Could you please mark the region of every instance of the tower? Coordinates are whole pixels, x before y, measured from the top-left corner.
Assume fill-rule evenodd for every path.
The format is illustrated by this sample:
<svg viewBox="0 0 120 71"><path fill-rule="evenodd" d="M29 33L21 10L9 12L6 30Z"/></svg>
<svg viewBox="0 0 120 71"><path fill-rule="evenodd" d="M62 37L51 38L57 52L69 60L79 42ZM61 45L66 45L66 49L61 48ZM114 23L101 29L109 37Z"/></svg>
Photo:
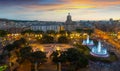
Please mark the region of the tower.
<svg viewBox="0 0 120 71"><path fill-rule="evenodd" d="M67 20L66 19L66 24L68 24L72 23L72 19L70 18L72 18L70 14L71 13L68 13Z"/></svg>
<svg viewBox="0 0 120 71"><path fill-rule="evenodd" d="M73 31L74 29L74 25L72 21L72 17L71 17L70 13L68 13L67 18L67 19L64 25L65 25L65 30L68 31Z"/></svg>

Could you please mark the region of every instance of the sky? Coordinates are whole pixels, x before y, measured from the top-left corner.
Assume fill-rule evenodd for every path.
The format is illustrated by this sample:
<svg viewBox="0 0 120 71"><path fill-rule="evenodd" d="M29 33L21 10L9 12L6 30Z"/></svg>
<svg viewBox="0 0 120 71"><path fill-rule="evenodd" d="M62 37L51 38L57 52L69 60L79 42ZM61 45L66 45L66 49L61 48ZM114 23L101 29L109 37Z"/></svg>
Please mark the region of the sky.
<svg viewBox="0 0 120 71"><path fill-rule="evenodd" d="M84 20L109 20L111 18L116 19L114 20L120 19L120 0L0 0L0 18L14 19L17 20L31 20L48 21L65 21L66 19L67 14L70 13L73 21Z"/></svg>

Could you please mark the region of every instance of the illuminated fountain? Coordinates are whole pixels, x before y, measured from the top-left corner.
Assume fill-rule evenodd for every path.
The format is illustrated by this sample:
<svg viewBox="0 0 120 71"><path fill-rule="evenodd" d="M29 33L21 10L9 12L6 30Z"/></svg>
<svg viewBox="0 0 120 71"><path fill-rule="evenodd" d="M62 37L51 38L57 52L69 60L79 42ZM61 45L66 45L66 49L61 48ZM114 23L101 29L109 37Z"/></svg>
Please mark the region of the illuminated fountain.
<svg viewBox="0 0 120 71"><path fill-rule="evenodd" d="M97 47L93 47L90 53L92 55L98 57L108 57L109 55L106 48L104 48L101 46L101 42L99 40L98 45Z"/></svg>
<svg viewBox="0 0 120 71"><path fill-rule="evenodd" d="M83 40L82 46L83 45L94 45L93 40L91 40L89 39L89 35L88 35L86 40Z"/></svg>

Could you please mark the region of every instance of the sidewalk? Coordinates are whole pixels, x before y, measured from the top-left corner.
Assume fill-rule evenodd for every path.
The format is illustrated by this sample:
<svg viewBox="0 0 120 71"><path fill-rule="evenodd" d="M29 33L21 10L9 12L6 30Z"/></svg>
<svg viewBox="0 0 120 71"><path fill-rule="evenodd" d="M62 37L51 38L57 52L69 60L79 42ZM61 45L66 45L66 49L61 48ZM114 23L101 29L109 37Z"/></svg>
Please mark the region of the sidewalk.
<svg viewBox="0 0 120 71"><path fill-rule="evenodd" d="M57 67L56 64L52 63L52 62L49 58L46 63L39 66L39 71L57 71Z"/></svg>

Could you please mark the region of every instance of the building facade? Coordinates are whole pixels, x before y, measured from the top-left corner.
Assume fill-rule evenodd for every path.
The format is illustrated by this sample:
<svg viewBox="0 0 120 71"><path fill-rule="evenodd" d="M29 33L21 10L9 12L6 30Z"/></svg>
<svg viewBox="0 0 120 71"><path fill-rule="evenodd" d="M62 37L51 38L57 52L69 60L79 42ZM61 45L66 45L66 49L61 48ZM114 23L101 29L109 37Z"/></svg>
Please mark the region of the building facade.
<svg viewBox="0 0 120 71"><path fill-rule="evenodd" d="M64 25L63 27L62 23L58 23L60 24L56 23L57 24L50 23L49 24L47 23L45 24L37 24L31 25L31 30L36 31L40 30L46 32L48 30L53 30L57 32L64 29Z"/></svg>
<svg viewBox="0 0 120 71"><path fill-rule="evenodd" d="M68 31L73 31L77 28L74 26L76 26L74 22L73 24L72 18L69 12L67 18L67 19L65 23L64 24L65 30Z"/></svg>

